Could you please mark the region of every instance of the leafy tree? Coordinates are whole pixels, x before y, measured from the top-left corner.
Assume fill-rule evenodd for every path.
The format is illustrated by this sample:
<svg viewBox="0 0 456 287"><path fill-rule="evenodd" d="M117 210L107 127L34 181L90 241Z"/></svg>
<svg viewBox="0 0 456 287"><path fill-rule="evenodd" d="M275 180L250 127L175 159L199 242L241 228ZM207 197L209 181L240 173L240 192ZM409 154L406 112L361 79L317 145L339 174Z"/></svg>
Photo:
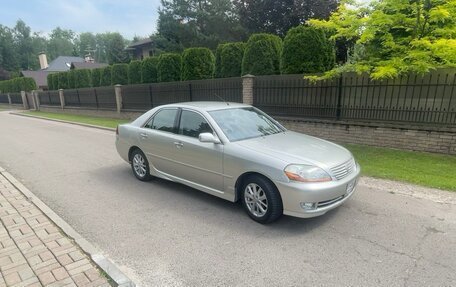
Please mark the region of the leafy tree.
<svg viewBox="0 0 456 287"><path fill-rule="evenodd" d="M215 68L215 58L212 52L207 48L189 48L184 51L182 57L182 80L193 80L208 79L213 77Z"/></svg>
<svg viewBox="0 0 456 287"><path fill-rule="evenodd" d="M97 38L93 33L87 32L86 32L79 34L79 35L75 41L76 51L77 49L78 55L78 56L83 57L90 53L93 55L93 52L96 51L97 47Z"/></svg>
<svg viewBox="0 0 456 287"><path fill-rule="evenodd" d="M323 77L332 77L344 71L368 72L373 79L393 78L405 73L414 72L422 74L438 67L456 67L456 0L384 0L374 2L369 6L361 6L345 0L327 22L315 20L309 21L312 25L330 30L333 34L332 39L341 39L355 43L351 48L349 62L345 65L327 72Z"/></svg>
<svg viewBox="0 0 456 287"><path fill-rule="evenodd" d="M74 47L75 33L71 30L66 30L58 27L53 30L49 36L47 51L47 56L52 60L60 56L67 56L76 55Z"/></svg>
<svg viewBox="0 0 456 287"><path fill-rule="evenodd" d="M141 61L140 61L134 60L136 61L131 61L129 65L128 66L128 83L131 84L137 84L141 83Z"/></svg>
<svg viewBox="0 0 456 287"><path fill-rule="evenodd" d="M113 85L121 84L122 85L128 84L128 64L114 64L112 67L112 76L111 80Z"/></svg>
<svg viewBox="0 0 456 287"><path fill-rule="evenodd" d="M334 45L327 37L323 30L307 26L299 26L289 30L284 40L282 56L282 65L281 70L283 74L316 73L324 72L334 67L335 58Z"/></svg>
<svg viewBox="0 0 456 287"><path fill-rule="evenodd" d="M181 73L182 59L180 54L172 53L165 53L160 55L158 59L157 72L159 82L163 82L180 81L181 77Z"/></svg>
<svg viewBox="0 0 456 287"><path fill-rule="evenodd" d="M107 60L109 64L121 63L125 63L129 62L129 55L125 50L127 42L120 33L114 32L116 33L105 33L104 37L105 45Z"/></svg>
<svg viewBox="0 0 456 287"><path fill-rule="evenodd" d="M91 81L92 87L99 87L100 85L101 74L103 70L103 68L96 68L91 71Z"/></svg>
<svg viewBox="0 0 456 287"><path fill-rule="evenodd" d="M280 56L282 48L282 42L279 37L271 34L260 33L252 35L247 42L242 63L242 74L265 75L280 74Z"/></svg>
<svg viewBox="0 0 456 287"><path fill-rule="evenodd" d="M245 43L241 42L234 42L232 43L228 43L223 45L221 49L220 56L220 77L224 78L225 77L237 77L241 76L242 66L242 60L244 53Z"/></svg>
<svg viewBox="0 0 456 287"><path fill-rule="evenodd" d="M100 86L111 86L112 84L112 67L110 66L109 66L102 68L102 70L100 80Z"/></svg>
<svg viewBox="0 0 456 287"><path fill-rule="evenodd" d="M158 57L148 57L141 62L141 77L142 83L153 83L158 82L157 68L158 64Z"/></svg>
<svg viewBox="0 0 456 287"><path fill-rule="evenodd" d="M234 4L242 26L250 33L270 33L284 36L289 29L304 23L311 18L322 19L327 19L331 13L337 8L338 0L281 0L277 1L265 0L233 0Z"/></svg>
<svg viewBox="0 0 456 287"><path fill-rule="evenodd" d="M17 59L18 57L17 51L14 44L14 37L13 30L5 26L0 25L0 68L1 68L7 71L12 71L18 68L19 66Z"/></svg>

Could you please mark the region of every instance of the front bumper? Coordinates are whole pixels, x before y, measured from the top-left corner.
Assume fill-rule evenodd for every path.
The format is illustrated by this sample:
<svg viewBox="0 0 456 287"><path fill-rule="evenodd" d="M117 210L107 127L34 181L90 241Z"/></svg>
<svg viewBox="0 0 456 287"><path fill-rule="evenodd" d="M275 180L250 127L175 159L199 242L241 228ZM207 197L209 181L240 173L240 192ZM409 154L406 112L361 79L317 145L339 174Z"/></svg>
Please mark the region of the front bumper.
<svg viewBox="0 0 456 287"><path fill-rule="evenodd" d="M341 180L334 180L329 182L315 183L285 182L275 182L276 185L281 195L284 209L284 214L296 217L306 218L319 216L339 206L349 199L353 194L356 188L360 171L358 163L356 170ZM314 209L305 209L301 207L301 203L305 203L304 202L316 204Z"/></svg>

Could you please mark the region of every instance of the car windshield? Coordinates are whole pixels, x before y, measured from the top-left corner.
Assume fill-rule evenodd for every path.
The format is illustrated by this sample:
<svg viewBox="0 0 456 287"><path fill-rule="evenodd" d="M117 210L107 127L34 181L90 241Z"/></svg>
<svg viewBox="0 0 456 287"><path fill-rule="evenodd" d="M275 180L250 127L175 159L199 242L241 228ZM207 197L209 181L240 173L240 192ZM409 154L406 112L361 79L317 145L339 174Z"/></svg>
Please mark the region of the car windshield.
<svg viewBox="0 0 456 287"><path fill-rule="evenodd" d="M211 111L209 113L230 141L236 141L279 133L284 131L284 128L278 125L268 116L262 112L252 107L245 108L240 108L226 109Z"/></svg>

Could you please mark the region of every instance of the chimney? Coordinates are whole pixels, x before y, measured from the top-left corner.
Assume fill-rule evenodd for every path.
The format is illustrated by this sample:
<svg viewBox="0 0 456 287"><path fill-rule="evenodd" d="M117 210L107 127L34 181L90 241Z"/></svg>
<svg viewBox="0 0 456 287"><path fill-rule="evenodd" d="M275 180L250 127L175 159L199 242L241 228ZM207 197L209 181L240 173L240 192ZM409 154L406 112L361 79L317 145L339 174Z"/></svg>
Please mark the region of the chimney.
<svg viewBox="0 0 456 287"><path fill-rule="evenodd" d="M46 69L48 66L47 57L45 53L46 52L42 52L39 54L39 58L40 66L41 70Z"/></svg>

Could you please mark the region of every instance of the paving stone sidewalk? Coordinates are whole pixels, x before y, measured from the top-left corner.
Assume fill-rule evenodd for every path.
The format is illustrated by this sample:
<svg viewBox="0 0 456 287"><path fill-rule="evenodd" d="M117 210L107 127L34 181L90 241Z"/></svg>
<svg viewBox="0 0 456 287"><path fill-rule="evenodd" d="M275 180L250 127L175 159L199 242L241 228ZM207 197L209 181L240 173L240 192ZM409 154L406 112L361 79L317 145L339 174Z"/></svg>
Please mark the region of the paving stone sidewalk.
<svg viewBox="0 0 456 287"><path fill-rule="evenodd" d="M105 277L101 275L99 271L88 257L67 237L32 203L0 173L0 287L9 286L111 286Z"/></svg>

